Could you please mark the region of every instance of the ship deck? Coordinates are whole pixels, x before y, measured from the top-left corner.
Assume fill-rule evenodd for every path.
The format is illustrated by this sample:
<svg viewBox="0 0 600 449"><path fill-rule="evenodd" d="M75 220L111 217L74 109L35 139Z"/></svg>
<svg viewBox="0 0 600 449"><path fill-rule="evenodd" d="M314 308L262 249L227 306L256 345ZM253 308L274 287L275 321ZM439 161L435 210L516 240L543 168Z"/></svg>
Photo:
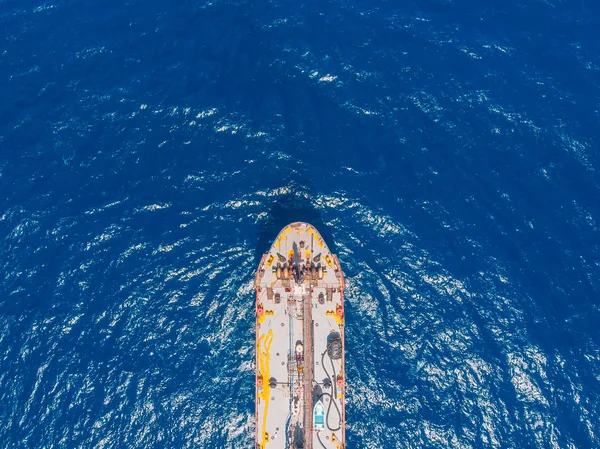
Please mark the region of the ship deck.
<svg viewBox="0 0 600 449"><path fill-rule="evenodd" d="M256 327L256 446L261 449L308 448L340 449L345 447L344 370L344 319L343 298L344 278L336 256L332 254L324 240L314 227L306 223L298 222L289 225L281 231L261 261L255 281L257 314Z"/></svg>

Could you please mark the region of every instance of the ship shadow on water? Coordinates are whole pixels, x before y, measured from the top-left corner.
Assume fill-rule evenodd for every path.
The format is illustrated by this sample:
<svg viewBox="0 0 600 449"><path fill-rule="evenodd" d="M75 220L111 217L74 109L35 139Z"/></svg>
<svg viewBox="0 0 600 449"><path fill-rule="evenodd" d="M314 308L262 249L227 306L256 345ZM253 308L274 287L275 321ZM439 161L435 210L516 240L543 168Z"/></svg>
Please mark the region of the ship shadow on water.
<svg viewBox="0 0 600 449"><path fill-rule="evenodd" d="M271 204L267 204L268 210L266 219L257 224L257 240L255 254L255 265L258 265L263 254L267 252L270 246L281 230L291 223L300 221L309 223L315 227L322 236L332 252L336 255L336 246L330 229L325 223L322 218L321 212L316 207L314 195L306 187L297 185L293 183L292 187L289 191L278 196L272 200Z"/></svg>

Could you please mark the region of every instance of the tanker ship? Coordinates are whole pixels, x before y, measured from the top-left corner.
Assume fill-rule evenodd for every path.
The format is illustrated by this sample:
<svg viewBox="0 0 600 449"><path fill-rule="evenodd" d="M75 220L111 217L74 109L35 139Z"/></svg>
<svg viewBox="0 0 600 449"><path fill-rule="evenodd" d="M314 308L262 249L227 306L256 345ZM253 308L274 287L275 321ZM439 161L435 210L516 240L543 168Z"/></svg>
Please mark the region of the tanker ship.
<svg viewBox="0 0 600 449"><path fill-rule="evenodd" d="M255 412L257 449L345 449L345 422L344 319L344 306L343 301L344 277L337 257L331 253L325 241L316 229L308 223L296 222L285 227L276 238L267 253L263 255L255 279L256 301L256 397Z"/></svg>

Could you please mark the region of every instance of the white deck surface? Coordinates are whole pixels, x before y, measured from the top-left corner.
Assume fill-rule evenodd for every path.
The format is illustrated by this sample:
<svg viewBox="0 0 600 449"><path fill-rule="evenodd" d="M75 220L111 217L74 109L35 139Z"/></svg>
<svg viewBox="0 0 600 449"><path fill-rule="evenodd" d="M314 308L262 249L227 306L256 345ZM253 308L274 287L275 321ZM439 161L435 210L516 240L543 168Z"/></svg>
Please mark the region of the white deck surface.
<svg viewBox="0 0 600 449"><path fill-rule="evenodd" d="M343 275L337 261L315 228L305 223L293 223L280 232L269 251L263 258L256 277L257 307L256 337L257 341L256 366L257 373L256 402L256 446L262 449L296 449L296 440L302 440L304 449L337 449L345 447L344 385L345 381L343 346L340 359L331 359L326 352L329 333L337 333L343 345ZM313 429L313 406L320 398L325 408L325 425L323 430ZM295 273L289 268L293 265L304 268L304 273ZM297 342L302 344L301 353L297 349Z"/></svg>

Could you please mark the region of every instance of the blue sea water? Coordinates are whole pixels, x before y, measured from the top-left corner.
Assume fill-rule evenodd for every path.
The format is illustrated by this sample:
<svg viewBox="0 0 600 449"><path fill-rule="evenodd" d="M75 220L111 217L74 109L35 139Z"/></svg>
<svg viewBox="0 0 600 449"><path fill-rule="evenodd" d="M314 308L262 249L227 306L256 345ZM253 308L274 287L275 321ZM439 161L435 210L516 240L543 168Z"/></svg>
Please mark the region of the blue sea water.
<svg viewBox="0 0 600 449"><path fill-rule="evenodd" d="M600 133L600 9L596 0L516 0L331 1L0 0L0 448L251 448L254 436L254 269L276 234L289 221L313 222L338 254L347 278L347 448L600 448Z"/></svg>

